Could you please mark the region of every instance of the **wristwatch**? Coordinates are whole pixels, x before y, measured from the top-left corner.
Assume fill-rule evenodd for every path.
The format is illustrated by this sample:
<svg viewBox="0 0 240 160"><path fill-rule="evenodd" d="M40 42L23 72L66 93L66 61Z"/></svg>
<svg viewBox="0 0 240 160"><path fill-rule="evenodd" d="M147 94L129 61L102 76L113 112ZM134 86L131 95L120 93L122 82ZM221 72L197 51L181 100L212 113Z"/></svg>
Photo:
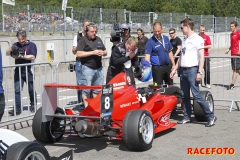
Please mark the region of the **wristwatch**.
<svg viewBox="0 0 240 160"><path fill-rule="evenodd" d="M204 74L201 72L196 72L199 73L200 75Z"/></svg>

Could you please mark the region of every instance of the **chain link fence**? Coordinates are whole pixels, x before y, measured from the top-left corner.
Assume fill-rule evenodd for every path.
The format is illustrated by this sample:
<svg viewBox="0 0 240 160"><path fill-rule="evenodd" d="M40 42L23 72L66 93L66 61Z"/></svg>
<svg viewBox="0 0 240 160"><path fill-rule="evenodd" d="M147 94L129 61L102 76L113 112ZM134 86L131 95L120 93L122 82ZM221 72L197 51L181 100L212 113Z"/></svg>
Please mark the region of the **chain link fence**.
<svg viewBox="0 0 240 160"><path fill-rule="evenodd" d="M189 15L186 13L165 13L143 12L135 12L127 11L124 9L107 9L97 8L67 7L65 12L63 11L61 6L41 6L19 5L12 6L6 4L2 4L1 9L0 15L1 19L0 32L11 34L20 29L24 29L27 30L33 34L39 35L60 34L60 35L72 33L79 31L81 28L82 22L87 19L94 22L98 25L99 29L105 33L109 33L112 28L114 22L122 23L125 22L131 23L132 29L142 28L146 30L151 30L151 26L154 22L158 21L162 22L163 28L174 28L178 30L180 25L179 22L187 17L192 18L195 22L196 30L198 25L204 24L208 32L223 32L230 31L229 24L230 22L235 20L238 21L237 17L214 17L214 15Z"/></svg>

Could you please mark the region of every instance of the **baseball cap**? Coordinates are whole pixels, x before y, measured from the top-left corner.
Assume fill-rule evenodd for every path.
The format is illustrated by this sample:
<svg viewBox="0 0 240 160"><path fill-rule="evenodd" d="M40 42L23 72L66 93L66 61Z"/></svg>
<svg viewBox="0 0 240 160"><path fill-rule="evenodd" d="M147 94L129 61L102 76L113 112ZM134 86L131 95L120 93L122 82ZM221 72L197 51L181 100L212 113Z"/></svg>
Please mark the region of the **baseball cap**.
<svg viewBox="0 0 240 160"><path fill-rule="evenodd" d="M121 29L130 29L130 27L127 23L123 23L121 26Z"/></svg>

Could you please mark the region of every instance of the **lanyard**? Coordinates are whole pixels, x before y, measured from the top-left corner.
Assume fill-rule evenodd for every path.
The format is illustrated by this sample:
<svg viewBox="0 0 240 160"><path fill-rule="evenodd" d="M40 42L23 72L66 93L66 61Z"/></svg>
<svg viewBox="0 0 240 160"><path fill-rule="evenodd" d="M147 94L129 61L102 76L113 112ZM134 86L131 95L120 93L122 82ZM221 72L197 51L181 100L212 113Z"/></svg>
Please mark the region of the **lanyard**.
<svg viewBox="0 0 240 160"><path fill-rule="evenodd" d="M155 37L158 41L164 48L166 51L164 39L162 35L161 35L163 43L159 40L158 39L155 35Z"/></svg>

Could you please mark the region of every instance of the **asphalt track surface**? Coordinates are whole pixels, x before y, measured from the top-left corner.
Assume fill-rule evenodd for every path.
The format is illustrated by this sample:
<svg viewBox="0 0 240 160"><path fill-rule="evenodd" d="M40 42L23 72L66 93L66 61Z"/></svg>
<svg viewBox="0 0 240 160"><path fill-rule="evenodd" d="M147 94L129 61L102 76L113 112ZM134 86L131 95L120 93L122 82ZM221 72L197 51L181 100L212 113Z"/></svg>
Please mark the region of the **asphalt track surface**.
<svg viewBox="0 0 240 160"><path fill-rule="evenodd" d="M76 160L82 159L87 160L99 159L97 160L106 160L110 159L113 160L122 159L131 160L135 159L168 160L183 160L187 159L194 160L235 160L240 160L240 111L238 111L234 105L232 112L228 112L230 103L226 102L215 102L215 114L218 119L213 127L205 127L205 122L195 122L176 126L170 129L155 135L152 147L150 150L143 152L135 152L127 149L122 141L93 138L88 138L82 139L75 135L66 135L58 142L54 144L47 144L41 143L46 147L51 157L57 157L69 150L73 150L73 159ZM31 141L36 141L32 133L32 121L33 117L30 117L0 124L0 127L13 130L29 139ZM176 122L182 118L182 111L177 111L172 113L171 118L171 122ZM211 150L215 148L220 152L231 148L230 150L236 152L233 154L229 154L229 152L218 154L215 152L211 154ZM188 147L198 152L203 147L202 154L192 154L188 155ZM210 148L210 152L206 152L207 148ZM214 92L213 88L210 92ZM225 91L227 95L229 93Z"/></svg>

